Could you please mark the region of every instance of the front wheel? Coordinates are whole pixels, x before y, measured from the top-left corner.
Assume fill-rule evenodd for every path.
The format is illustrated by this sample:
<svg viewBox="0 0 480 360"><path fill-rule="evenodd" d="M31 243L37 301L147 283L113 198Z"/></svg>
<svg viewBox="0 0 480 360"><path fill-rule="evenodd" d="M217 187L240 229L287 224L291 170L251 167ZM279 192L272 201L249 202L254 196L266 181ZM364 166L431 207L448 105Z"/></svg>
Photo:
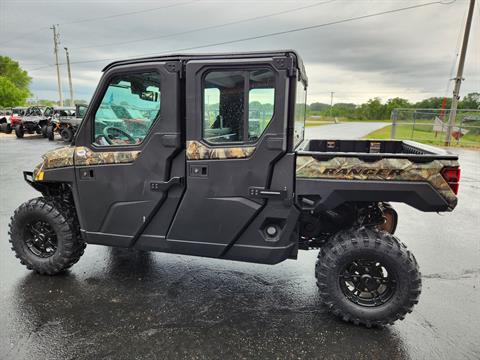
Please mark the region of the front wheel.
<svg viewBox="0 0 480 360"><path fill-rule="evenodd" d="M24 130L22 125L21 124L17 124L15 127L15 133L17 138L23 138L24 136Z"/></svg>
<svg viewBox="0 0 480 360"><path fill-rule="evenodd" d="M43 138L47 138L47 125L45 124L41 126L41 133Z"/></svg>
<svg viewBox="0 0 480 360"><path fill-rule="evenodd" d="M53 141L55 136L54 127L53 125L48 125L46 131L46 135L49 141Z"/></svg>
<svg viewBox="0 0 480 360"><path fill-rule="evenodd" d="M396 237L384 231L376 231L369 229L364 228L342 231L335 235L320 251L316 266L316 272L317 283L323 303L336 315L346 321L367 326L391 324L397 320L402 320L406 314L412 311L413 306L417 303L421 290L421 277L416 259Z"/></svg>
<svg viewBox="0 0 480 360"><path fill-rule="evenodd" d="M66 127L61 130L60 135L63 141L67 143L70 143L73 139L74 134L71 128L67 127Z"/></svg>
<svg viewBox="0 0 480 360"><path fill-rule="evenodd" d="M20 262L28 268L42 274L53 275L66 270L79 260L85 249L85 244L80 235L78 223L72 209L62 203L54 201L53 199L40 197L26 202L18 207L15 211L9 226L10 241L12 248Z"/></svg>

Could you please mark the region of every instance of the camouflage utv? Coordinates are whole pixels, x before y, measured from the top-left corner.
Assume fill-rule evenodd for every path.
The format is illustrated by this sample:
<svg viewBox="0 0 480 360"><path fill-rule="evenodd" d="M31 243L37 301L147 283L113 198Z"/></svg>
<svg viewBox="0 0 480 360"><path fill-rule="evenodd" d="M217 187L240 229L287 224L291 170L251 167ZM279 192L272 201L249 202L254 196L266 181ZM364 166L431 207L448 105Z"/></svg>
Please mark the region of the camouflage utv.
<svg viewBox="0 0 480 360"><path fill-rule="evenodd" d="M406 141L336 140L304 139L307 78L301 59L294 51L231 54L173 55L121 61L108 65L71 145L48 152L33 172L24 172L24 179L42 195L23 204L14 213L10 226L10 239L14 251L24 265L42 274L56 274L67 269L79 260L87 243L276 265L287 259L296 259L299 251L317 249L319 253L315 271L320 299L330 311L344 320L367 326L389 324L404 317L418 301L421 289L420 272L415 258L395 235L398 217L390 202L405 203L422 211L437 212L452 211L456 206L460 172L457 156L436 148Z"/></svg>

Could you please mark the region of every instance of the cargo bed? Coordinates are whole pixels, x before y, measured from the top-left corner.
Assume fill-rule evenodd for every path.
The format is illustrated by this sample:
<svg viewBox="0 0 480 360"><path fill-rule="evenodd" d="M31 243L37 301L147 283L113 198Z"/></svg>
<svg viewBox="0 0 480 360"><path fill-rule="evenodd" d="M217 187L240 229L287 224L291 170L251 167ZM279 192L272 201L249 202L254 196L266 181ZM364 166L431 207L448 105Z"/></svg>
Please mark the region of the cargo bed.
<svg viewBox="0 0 480 360"><path fill-rule="evenodd" d="M442 211L451 210L456 206L457 198L454 190L458 185L458 173L456 178L445 176L450 174L447 170L458 172L458 156L441 149L411 141L381 140L307 140L297 149L296 168L296 190L298 205L304 209L320 209L327 210L349 201L394 201L406 203L423 211Z"/></svg>
<svg viewBox="0 0 480 360"><path fill-rule="evenodd" d="M338 156L351 157L359 157L367 159L384 158L393 158L410 159L414 161L449 160L458 160L458 156L450 153L446 150L412 141L390 140L306 140L296 153L301 156L314 156L319 158L326 159Z"/></svg>

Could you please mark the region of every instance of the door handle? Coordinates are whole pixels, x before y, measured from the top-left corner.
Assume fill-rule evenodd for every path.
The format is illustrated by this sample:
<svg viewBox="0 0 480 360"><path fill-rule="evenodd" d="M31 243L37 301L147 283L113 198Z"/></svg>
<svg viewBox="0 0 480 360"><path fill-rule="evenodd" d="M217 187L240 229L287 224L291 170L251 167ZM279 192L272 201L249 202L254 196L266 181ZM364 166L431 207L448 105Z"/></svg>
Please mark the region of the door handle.
<svg viewBox="0 0 480 360"><path fill-rule="evenodd" d="M172 187L176 185L183 185L184 181L184 177L173 177L167 181L154 181L150 182L150 190L153 191L161 191L163 192L168 190Z"/></svg>

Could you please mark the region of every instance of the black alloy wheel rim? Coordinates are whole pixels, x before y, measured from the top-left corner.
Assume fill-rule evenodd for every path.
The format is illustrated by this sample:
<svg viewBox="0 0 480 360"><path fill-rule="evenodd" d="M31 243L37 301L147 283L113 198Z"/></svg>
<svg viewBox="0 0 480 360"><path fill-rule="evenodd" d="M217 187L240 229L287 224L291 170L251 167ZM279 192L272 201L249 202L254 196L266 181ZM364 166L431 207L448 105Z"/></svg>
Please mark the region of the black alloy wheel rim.
<svg viewBox="0 0 480 360"><path fill-rule="evenodd" d="M47 222L42 220L38 220L31 223L26 226L26 244L29 250L35 255L42 258L47 258L51 256L56 252L57 248L57 237L51 225Z"/></svg>
<svg viewBox="0 0 480 360"><path fill-rule="evenodd" d="M358 305L366 307L377 307L382 305L389 301L395 292L397 283L397 278L394 272L383 263L377 260L359 258L352 261L344 267L339 276L340 288L348 300Z"/></svg>

